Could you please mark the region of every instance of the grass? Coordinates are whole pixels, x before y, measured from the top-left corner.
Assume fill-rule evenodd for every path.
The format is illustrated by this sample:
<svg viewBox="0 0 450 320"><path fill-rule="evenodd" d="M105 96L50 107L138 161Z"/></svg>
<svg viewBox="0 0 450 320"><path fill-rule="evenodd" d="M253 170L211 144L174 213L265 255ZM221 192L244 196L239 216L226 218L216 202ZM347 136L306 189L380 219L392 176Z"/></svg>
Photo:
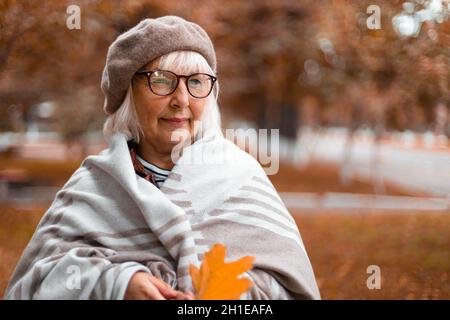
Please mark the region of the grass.
<svg viewBox="0 0 450 320"><path fill-rule="evenodd" d="M62 186L64 182L68 179L79 166L81 164L81 160L65 161L53 161L38 159L23 159L19 158L2 156L0 159L0 171L4 169L17 169L24 170L26 174L32 183L34 182L47 185L48 186Z"/></svg>
<svg viewBox="0 0 450 320"><path fill-rule="evenodd" d="M370 212L355 211L346 215L324 211L320 212L296 214L295 217L310 257L323 298L328 299L450 299L450 215L446 213L424 212L412 212L408 214L401 214L386 211ZM365 284L370 275L365 272L370 265L378 265L381 270L381 290L369 290Z"/></svg>
<svg viewBox="0 0 450 320"><path fill-rule="evenodd" d="M333 165L321 163L315 163L299 169L287 164L282 164L277 174L269 176L269 178L279 192L312 192L316 193L333 192L351 193L374 194L374 187L370 182L355 180L351 180L348 185L343 185L340 180L339 168ZM414 195L410 193L386 183L386 187L385 194L390 195L403 196Z"/></svg>
<svg viewBox="0 0 450 320"><path fill-rule="evenodd" d="M41 217L46 210L46 208L40 207L36 207L31 210L14 208L5 206L0 206L0 297L2 297L8 281L24 249L31 237Z"/></svg>

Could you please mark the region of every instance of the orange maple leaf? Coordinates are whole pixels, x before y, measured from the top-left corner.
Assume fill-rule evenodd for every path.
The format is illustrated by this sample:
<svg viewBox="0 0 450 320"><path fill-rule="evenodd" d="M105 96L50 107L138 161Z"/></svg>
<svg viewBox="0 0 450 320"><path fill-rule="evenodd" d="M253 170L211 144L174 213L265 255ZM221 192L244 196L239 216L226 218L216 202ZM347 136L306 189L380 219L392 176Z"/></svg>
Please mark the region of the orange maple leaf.
<svg viewBox="0 0 450 320"><path fill-rule="evenodd" d="M246 256L236 261L227 263L225 262L226 248L223 244L215 244L205 255L202 263L199 269L192 264L190 266L190 273L197 299L202 300L231 300L240 299L241 294L245 292L253 285L252 281L246 278L238 278L239 275L251 269L255 258L251 256Z"/></svg>

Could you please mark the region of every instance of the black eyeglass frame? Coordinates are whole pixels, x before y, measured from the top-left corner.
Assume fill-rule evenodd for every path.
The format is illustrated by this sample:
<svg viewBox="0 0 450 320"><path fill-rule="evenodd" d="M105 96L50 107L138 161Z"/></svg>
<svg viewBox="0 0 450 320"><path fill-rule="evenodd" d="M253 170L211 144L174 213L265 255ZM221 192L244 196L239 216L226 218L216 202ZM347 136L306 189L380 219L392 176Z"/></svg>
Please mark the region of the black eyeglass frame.
<svg viewBox="0 0 450 320"><path fill-rule="evenodd" d="M136 72L136 75L145 75L147 78L148 88L149 86L150 91L156 95L161 96L167 96L172 94L178 87L180 80L180 78L186 78L186 87L190 95L195 98L199 99L203 99L209 96L211 93L214 87L215 82L217 81L217 77L211 75L206 73L196 73L189 75L179 75L173 72L166 70L161 70L157 69L159 70L151 70ZM153 91L151 87L150 79L152 74L156 72L167 72L174 75L176 77L177 81L172 91L167 94L159 94ZM197 75L205 75L210 77L211 79L211 87L209 91L205 96L199 97L192 94L187 84L190 77L196 76Z"/></svg>

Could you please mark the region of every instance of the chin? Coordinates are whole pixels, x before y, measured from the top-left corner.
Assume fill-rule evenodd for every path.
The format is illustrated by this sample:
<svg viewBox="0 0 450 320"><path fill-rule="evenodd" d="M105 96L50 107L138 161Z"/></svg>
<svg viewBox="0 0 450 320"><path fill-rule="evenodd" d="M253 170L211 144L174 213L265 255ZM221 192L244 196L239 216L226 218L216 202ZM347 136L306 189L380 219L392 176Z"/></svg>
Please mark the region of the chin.
<svg viewBox="0 0 450 320"><path fill-rule="evenodd" d="M183 135L181 134L181 130L174 130L164 135L164 136L163 140L169 145L173 146L179 143L181 141L177 139L182 139L184 140L186 138L182 138L184 135L185 130L183 130ZM177 140L172 140L172 134L174 138L174 139L176 138ZM177 134L176 131L179 131L180 133Z"/></svg>

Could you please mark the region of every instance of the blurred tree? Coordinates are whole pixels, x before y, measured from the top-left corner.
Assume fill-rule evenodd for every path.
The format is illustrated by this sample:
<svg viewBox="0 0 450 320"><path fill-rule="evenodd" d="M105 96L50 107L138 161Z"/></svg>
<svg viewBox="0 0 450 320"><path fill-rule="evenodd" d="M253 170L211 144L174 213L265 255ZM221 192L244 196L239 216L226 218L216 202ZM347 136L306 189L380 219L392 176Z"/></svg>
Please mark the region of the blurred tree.
<svg viewBox="0 0 450 320"><path fill-rule="evenodd" d="M230 0L225 4L218 1L165 1L161 0L131 1L86 0L77 2L81 10L81 30L70 30L66 27L67 7L73 3L67 0L30 1L0 0L0 112L3 117L11 105L19 106L24 113L34 104L48 100L58 101L60 109L75 110L72 101L81 101L79 92L88 92L92 99L87 109L82 108L93 127L99 128L104 117L101 112L103 100L99 85L108 47L118 34L128 29L145 17L156 17L167 14L176 14L196 22L203 26L212 37L217 51L222 93L219 101L226 119L238 116L268 128L281 128L282 133L292 136L305 119L295 114L306 108L315 115L317 125L346 126L353 132L361 126L371 127L380 138L386 130L426 130L436 126L437 108L449 110L450 23L449 19L448 0L433 2L433 12L431 0L405 2L401 1L337 0L330 1L294 0L277 1L263 0L257 2ZM381 30L368 30L366 9L372 3L381 7ZM392 23L399 15L403 20L420 18L420 30L412 35L399 34L402 29ZM79 129L73 131L80 134L87 124L81 120ZM0 129L7 130L9 121L0 121ZM70 120L71 112L61 112L59 116ZM314 103L302 106L309 99L314 99ZM439 12L435 7L438 2L442 4ZM435 15L426 18L426 12Z"/></svg>

